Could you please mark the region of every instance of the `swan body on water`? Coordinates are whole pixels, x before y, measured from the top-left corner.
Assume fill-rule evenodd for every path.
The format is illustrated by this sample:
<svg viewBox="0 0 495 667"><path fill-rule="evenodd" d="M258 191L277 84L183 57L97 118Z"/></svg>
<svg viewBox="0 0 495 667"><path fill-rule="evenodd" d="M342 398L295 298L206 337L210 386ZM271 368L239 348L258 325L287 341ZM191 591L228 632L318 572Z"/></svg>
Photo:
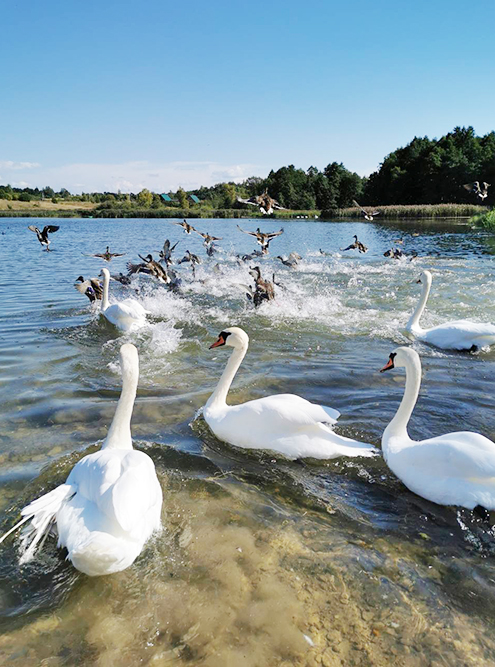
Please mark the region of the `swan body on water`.
<svg viewBox="0 0 495 667"><path fill-rule="evenodd" d="M410 490L428 500L443 505L454 505L472 509L479 505L488 510L495 510L495 443L479 433L467 431L451 433L419 441L412 440L408 435L407 426L418 397L421 381L421 363L418 353L411 348L399 347L390 355L389 360L381 372L398 367L406 367L406 384L403 398L395 416L385 430L382 437L382 449L385 460L390 469Z"/></svg>
<svg viewBox="0 0 495 667"><path fill-rule="evenodd" d="M0 542L24 522L31 521L23 530L21 541L23 552L20 560L21 564L30 561L44 542L52 527L56 527L59 547L65 547L68 552L67 557L78 570L90 576L106 575L123 570L133 563L154 531L159 530L162 501L162 493L153 461L147 454L133 449L130 424L137 388L139 373L138 352L132 344L126 344L121 347L122 391L110 429L100 451L86 456L75 465L65 483L27 505L21 512L23 519L2 537Z"/></svg>
<svg viewBox="0 0 495 667"><path fill-rule="evenodd" d="M146 324L146 311L138 301L132 298L128 298L122 301L110 304L108 299L110 275L108 269L103 268L101 272L103 275L103 296L101 306L101 312L108 321L123 331L131 331L140 328Z"/></svg>
<svg viewBox="0 0 495 667"><path fill-rule="evenodd" d="M431 273L425 270L421 273L420 278L417 282L422 284L422 292L417 307L406 326L406 330L410 332L416 339L442 349L465 350L473 350L495 344L495 325L488 323L477 323L466 320L460 320L448 322L429 329L424 329L420 326L419 321L426 305L431 288L432 278Z"/></svg>
<svg viewBox="0 0 495 667"><path fill-rule="evenodd" d="M330 428L341 414L337 411L325 406L314 404L297 395L285 394L274 395L231 406L226 403L227 393L238 369L248 349L249 337L243 330L237 327L231 327L221 332L217 340L211 347L229 346L234 348L231 356L216 388L204 407L203 415L207 424L218 438L237 447L277 452L290 459L306 458L331 459L340 456L373 456L379 452L371 445L338 435Z"/></svg>

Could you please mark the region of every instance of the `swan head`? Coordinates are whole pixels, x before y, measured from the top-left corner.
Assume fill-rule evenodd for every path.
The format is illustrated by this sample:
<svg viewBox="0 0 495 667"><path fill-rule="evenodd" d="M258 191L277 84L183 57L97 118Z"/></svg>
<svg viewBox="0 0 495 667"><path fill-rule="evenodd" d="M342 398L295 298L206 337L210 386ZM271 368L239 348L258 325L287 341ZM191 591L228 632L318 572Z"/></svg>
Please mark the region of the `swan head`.
<svg viewBox="0 0 495 667"><path fill-rule="evenodd" d="M428 270L424 270L420 275L419 279L417 281L418 284L426 285L430 286L432 282L432 276L431 274Z"/></svg>
<svg viewBox="0 0 495 667"><path fill-rule="evenodd" d="M108 280L110 279L110 273L108 269L106 268L102 268L100 272L100 276L101 275Z"/></svg>
<svg viewBox="0 0 495 667"><path fill-rule="evenodd" d="M211 345L209 349L227 345L235 348L236 349L240 349L247 348L249 342L249 338L245 331L238 327L230 327L223 330L219 335L217 340Z"/></svg>
<svg viewBox="0 0 495 667"><path fill-rule="evenodd" d="M411 348L407 347L397 347L389 356L389 360L385 366L379 372L383 372L394 368L411 366L409 365L419 363L419 356L417 352Z"/></svg>

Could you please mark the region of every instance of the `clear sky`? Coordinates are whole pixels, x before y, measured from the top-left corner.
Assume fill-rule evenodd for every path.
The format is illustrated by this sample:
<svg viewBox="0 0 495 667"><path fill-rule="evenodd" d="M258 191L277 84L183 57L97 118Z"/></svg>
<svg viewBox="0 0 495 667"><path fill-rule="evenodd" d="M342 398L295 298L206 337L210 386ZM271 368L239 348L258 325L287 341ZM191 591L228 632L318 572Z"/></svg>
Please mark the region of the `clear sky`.
<svg viewBox="0 0 495 667"><path fill-rule="evenodd" d="M458 0L346 0L251 0L247 2L232 0L68 0L11 0L2 6L0 53L0 183L69 189L73 192L100 190L139 191L142 187L165 191L260 175L289 164L306 169L312 165L322 168L335 160L364 176L373 172L388 153L417 136L439 137L459 125L472 125L480 136L495 129L495 1L483 0L471 3Z"/></svg>

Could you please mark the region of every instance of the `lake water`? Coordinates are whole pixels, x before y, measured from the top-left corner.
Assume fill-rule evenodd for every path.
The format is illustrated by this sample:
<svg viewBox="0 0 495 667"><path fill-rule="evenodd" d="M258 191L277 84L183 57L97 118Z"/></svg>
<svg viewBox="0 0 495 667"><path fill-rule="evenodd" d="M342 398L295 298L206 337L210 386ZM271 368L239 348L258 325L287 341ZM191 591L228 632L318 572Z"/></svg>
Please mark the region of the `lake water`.
<svg viewBox="0 0 495 667"><path fill-rule="evenodd" d="M227 351L207 349L222 329L236 324L248 331L251 346L230 392L231 403L287 391L341 410L337 432L377 445L403 394L404 373L378 374L396 345L410 344L402 331L419 297L418 273L425 267L434 273L432 291L422 323L426 326L461 318L495 322L495 237L466 225L443 222L385 223L282 222L286 232L271 243L269 258L257 261L265 275L279 281L276 299L254 310L241 285L252 284L247 267L234 257L260 247L229 220L194 220L195 227L221 237L223 253L207 260L198 235L189 236L168 220L55 220L61 229L51 237L53 252L44 252L27 224L49 225L49 220L0 219L0 528L4 531L17 520L20 507L64 480L72 465L104 438L120 391L118 352L121 343L131 340L139 349L141 375L132 425L135 444L153 457L164 491L163 532L155 538L132 567L119 574L93 580L76 572L50 539L33 563L19 569L16 538L0 545L0 663L22 667L173 665L204 665L208 667L395 665L415 667L495 665L495 534L470 512L436 506L410 493L388 470L382 459L290 462L272 454L241 451L218 442L196 415L214 387L228 358ZM475 430L495 440L494 383L495 349L474 354L445 353L414 342L423 362L423 384L409 433L417 439L456 430ZM135 334L120 335L72 286L78 275L96 276L104 263L86 255L109 249L128 254L110 263L112 274L151 251L156 256L165 239L178 240L177 259L189 249L203 258L193 280L188 263L179 266L183 293L175 295L142 275L132 286L151 315L149 326ZM402 237L404 251L419 253L415 261L385 259L383 253ZM304 257L296 271L286 268L275 257L295 251ZM367 255L338 251L351 243L355 232L369 248ZM113 281L110 293L121 298L129 292ZM279 229L278 221L261 221L263 231ZM256 229L260 220L242 220L243 229Z"/></svg>

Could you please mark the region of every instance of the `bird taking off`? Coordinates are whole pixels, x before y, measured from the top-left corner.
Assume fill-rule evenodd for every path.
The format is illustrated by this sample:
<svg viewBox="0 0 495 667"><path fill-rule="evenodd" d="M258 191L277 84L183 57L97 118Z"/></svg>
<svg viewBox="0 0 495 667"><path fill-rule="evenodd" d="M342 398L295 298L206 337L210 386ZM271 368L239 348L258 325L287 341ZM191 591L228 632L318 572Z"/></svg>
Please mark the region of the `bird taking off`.
<svg viewBox="0 0 495 667"><path fill-rule="evenodd" d="M51 242L47 234L54 233L59 230L59 226L49 225L45 226L41 232L39 228L33 225L31 225L27 228L37 234L38 239L41 245L45 247L48 252L50 250L49 246Z"/></svg>
<svg viewBox="0 0 495 667"><path fill-rule="evenodd" d="M377 210L367 210L362 207L354 200L353 201L353 205L361 210L361 211L363 215L366 220L371 221L373 220L375 216L379 215L380 212Z"/></svg>

